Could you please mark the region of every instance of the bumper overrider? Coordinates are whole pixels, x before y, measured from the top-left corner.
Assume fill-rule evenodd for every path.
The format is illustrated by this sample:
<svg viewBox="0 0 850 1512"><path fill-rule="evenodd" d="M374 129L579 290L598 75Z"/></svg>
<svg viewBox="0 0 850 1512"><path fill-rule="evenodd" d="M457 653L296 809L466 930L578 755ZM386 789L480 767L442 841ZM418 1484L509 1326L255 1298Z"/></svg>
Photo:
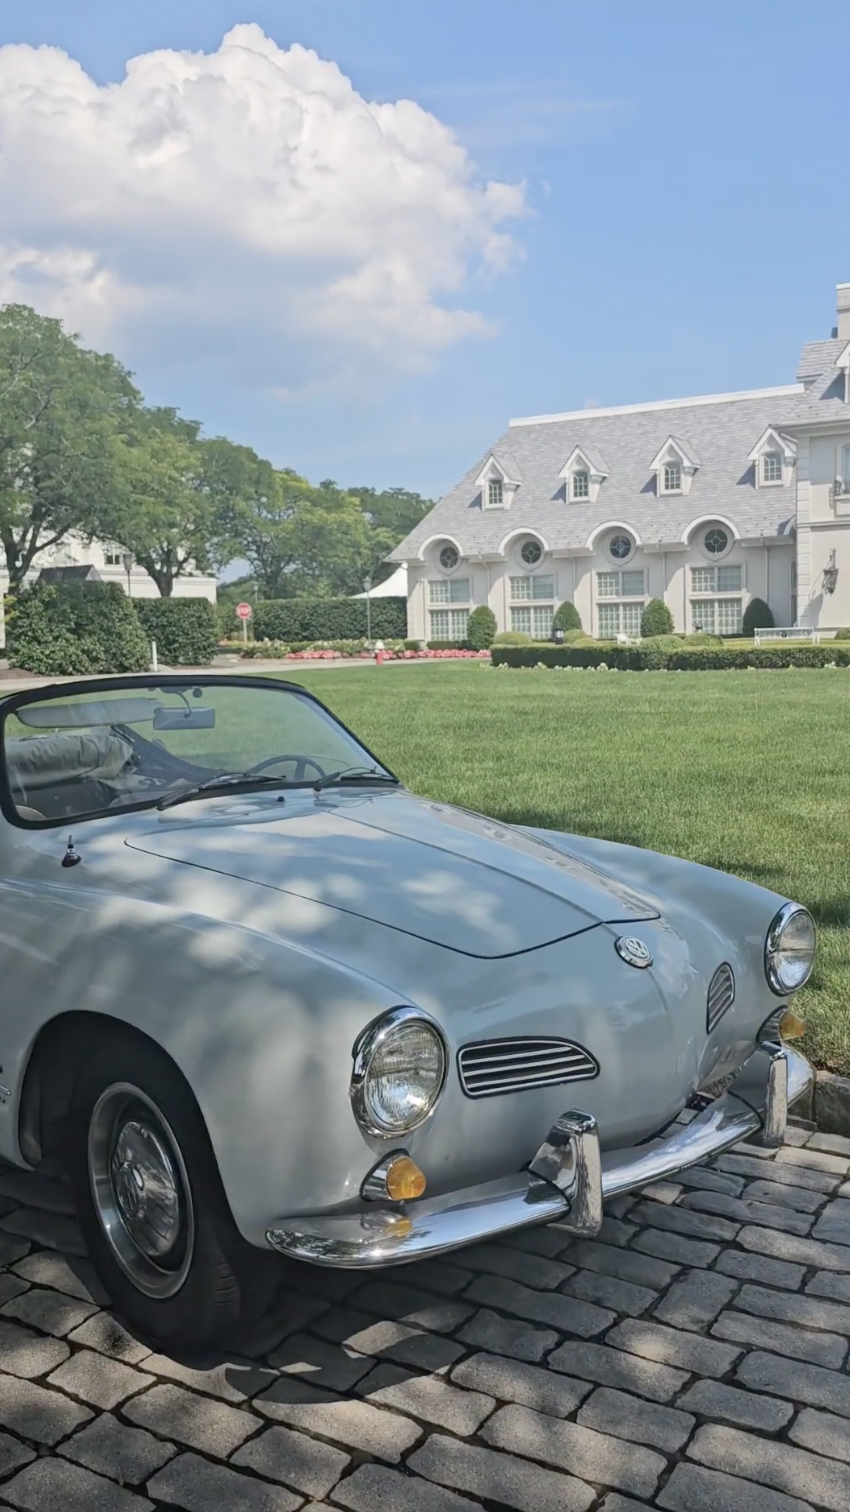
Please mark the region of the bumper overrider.
<svg viewBox="0 0 850 1512"><path fill-rule="evenodd" d="M417 1261L528 1226L557 1221L568 1235L591 1237L601 1229L604 1202L621 1193L640 1188L710 1159L751 1134L761 1134L761 1143L775 1148L784 1140L788 1108L811 1087L814 1072L806 1059L787 1045L761 1045L724 1094L684 1125L676 1124L669 1136L629 1149L601 1152L596 1118L579 1111L566 1111L553 1126L525 1171L436 1198L342 1214L282 1218L267 1231L267 1244L288 1256L330 1267L364 1269Z"/></svg>

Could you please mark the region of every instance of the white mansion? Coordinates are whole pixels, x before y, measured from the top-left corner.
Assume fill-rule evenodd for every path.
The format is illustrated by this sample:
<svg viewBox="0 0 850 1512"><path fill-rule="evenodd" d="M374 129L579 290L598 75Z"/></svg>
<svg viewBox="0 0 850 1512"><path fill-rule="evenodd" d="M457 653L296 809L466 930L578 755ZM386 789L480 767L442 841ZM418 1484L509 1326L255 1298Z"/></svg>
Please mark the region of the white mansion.
<svg viewBox="0 0 850 1512"><path fill-rule="evenodd" d="M758 596L769 604L777 626L808 625L825 629L850 626L850 283L838 285L838 316L831 338L804 347L794 384L783 387L518 419L390 556L406 566L408 574L408 633L415 638L463 639L470 608L489 603L499 627L548 637L555 608L565 599L574 602L586 632L602 637L639 633L641 611L650 597L663 598L678 630L735 634L748 601Z"/></svg>

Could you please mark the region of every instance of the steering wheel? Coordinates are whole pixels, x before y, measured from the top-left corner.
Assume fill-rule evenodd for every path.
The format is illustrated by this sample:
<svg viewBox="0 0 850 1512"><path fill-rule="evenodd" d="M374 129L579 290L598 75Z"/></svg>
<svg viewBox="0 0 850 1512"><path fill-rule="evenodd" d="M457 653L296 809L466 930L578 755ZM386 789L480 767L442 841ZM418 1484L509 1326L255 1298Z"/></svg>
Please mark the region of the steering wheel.
<svg viewBox="0 0 850 1512"><path fill-rule="evenodd" d="M320 778L327 775L325 769L314 759L308 756L291 753L287 753L263 760L247 770L245 776L253 776L258 775L267 769L280 763L291 762L295 763L294 781L306 780L306 768L312 768Z"/></svg>

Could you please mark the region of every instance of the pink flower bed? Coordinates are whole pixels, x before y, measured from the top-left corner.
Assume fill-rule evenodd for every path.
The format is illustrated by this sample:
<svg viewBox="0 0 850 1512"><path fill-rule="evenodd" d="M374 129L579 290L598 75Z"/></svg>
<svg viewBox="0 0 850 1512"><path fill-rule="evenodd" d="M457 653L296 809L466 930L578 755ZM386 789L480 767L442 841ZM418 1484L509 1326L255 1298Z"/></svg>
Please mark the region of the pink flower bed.
<svg viewBox="0 0 850 1512"><path fill-rule="evenodd" d="M387 649L381 653L383 660L430 659L463 659L490 660L490 650L477 651L457 649L442 649L440 650L405 650L399 654ZM342 653L334 649L321 649L287 653L283 659L289 661L342 659ZM360 651L360 659L374 661L376 653L368 651Z"/></svg>

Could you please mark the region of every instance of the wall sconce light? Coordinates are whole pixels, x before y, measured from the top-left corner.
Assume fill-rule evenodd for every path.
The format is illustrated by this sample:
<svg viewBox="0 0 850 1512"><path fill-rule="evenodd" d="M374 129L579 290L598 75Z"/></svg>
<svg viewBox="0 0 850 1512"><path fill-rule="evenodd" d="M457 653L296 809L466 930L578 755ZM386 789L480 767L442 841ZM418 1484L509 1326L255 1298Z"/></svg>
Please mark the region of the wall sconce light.
<svg viewBox="0 0 850 1512"><path fill-rule="evenodd" d="M832 548L827 566L823 569L823 586L824 592L828 595L833 594L837 584L838 572L838 568L836 564L836 551Z"/></svg>

